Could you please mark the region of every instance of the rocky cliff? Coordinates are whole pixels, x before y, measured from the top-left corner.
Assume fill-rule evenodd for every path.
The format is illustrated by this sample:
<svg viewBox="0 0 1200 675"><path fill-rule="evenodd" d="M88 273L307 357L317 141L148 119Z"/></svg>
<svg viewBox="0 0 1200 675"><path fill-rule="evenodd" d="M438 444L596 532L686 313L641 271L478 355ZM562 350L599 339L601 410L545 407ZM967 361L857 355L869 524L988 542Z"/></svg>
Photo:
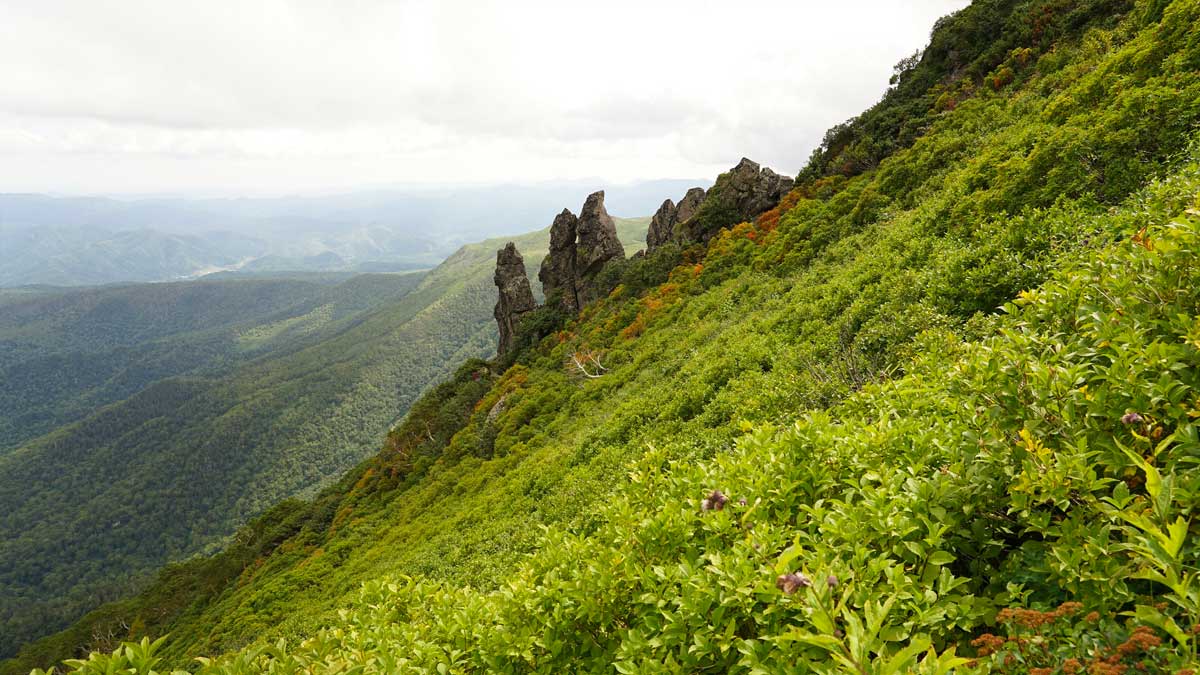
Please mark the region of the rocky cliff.
<svg viewBox="0 0 1200 675"><path fill-rule="evenodd" d="M676 230L678 225L691 219L696 213L703 201L706 193L703 188L696 187L688 190L677 206L671 199L665 200L662 205L652 218L646 237L647 250L652 251L670 242L679 240L679 236Z"/></svg>
<svg viewBox="0 0 1200 675"><path fill-rule="evenodd" d="M564 209L554 220L551 226L549 252L542 262L538 277L542 284L546 305L557 306L570 316L576 314L580 307L577 285L576 256L576 242L578 218L568 209Z"/></svg>
<svg viewBox="0 0 1200 675"><path fill-rule="evenodd" d="M686 243L705 242L722 229L754 218L773 207L794 185L793 179L776 173L747 158L743 158L734 168L720 175L693 215L687 218L677 217L676 234Z"/></svg>
<svg viewBox="0 0 1200 675"><path fill-rule="evenodd" d="M605 208L605 192L598 191L588 195L578 217L567 208L556 216L551 225L549 250L540 267L538 276L545 296L545 305L569 317L575 317L583 307L606 295L611 290L599 275L609 261L625 259L624 249L618 238L614 221ZM676 203L668 198L652 218L646 238L647 248L650 252L669 243L685 246L705 242L722 228L753 219L773 206L794 185L792 180L743 157L737 166L721 175L711 189L692 188ZM520 255L511 242L497 254L496 284L500 292L495 312L500 334L499 354L504 355L514 347L520 315L536 309Z"/></svg>
<svg viewBox="0 0 1200 675"><path fill-rule="evenodd" d="M513 242L509 242L505 247L497 252L497 264L494 276L494 281L498 289L498 300L494 310L494 315L498 323L499 337L498 353L504 354L511 350L514 343L520 318L524 314L537 308L526 272L523 259Z"/></svg>
<svg viewBox="0 0 1200 675"><path fill-rule="evenodd" d="M604 207L604 191L597 191L588 196L582 209L576 229L577 235L575 246L576 282L580 308L606 294L610 289L599 287L596 283L596 277L607 262L616 259L624 259L624 249L617 236L615 223Z"/></svg>

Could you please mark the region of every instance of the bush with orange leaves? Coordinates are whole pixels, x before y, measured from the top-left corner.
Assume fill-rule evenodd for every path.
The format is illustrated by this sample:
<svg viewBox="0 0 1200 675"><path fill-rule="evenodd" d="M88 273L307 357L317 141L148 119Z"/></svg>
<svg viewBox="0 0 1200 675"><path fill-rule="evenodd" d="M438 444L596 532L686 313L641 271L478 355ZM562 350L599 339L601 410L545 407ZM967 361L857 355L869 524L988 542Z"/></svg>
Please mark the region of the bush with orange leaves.
<svg viewBox="0 0 1200 675"><path fill-rule="evenodd" d="M1137 673L1168 673L1194 675L1193 664L1180 661L1180 655L1163 646L1163 639L1153 627L1132 622L1122 623L1112 616L1104 617L1097 611L1083 612L1083 605L1076 602L1066 602L1053 609L1009 608L999 611L996 620L1003 634L983 633L970 642L977 654L972 672L983 673L995 672L1034 675L1121 675Z"/></svg>

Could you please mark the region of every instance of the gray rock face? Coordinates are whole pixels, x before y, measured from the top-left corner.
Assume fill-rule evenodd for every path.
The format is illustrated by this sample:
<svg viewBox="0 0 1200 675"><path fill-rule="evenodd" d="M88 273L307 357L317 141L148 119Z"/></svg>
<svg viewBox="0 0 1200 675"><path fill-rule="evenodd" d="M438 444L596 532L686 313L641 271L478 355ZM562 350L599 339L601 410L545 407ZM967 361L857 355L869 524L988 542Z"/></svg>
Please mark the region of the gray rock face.
<svg viewBox="0 0 1200 675"><path fill-rule="evenodd" d="M723 196L731 201L739 216L744 220L749 220L774 207L779 201L793 186L793 179L778 174L768 168L762 168L756 163L747 158L743 158L729 173L723 175L726 183L722 190Z"/></svg>
<svg viewBox="0 0 1200 675"><path fill-rule="evenodd" d="M542 262L538 277L542 285L547 304L557 304L570 315L578 313L580 306L577 286L576 255L576 242L578 219L570 210L564 209L554 220L551 227L549 252Z"/></svg>
<svg viewBox="0 0 1200 675"><path fill-rule="evenodd" d="M676 208L677 218L677 222L685 222L691 219L696 213L704 199L706 192L703 188L698 187L694 187L689 189L685 195L680 201Z"/></svg>
<svg viewBox="0 0 1200 675"><path fill-rule="evenodd" d="M675 241L679 238L675 228L678 224L687 222L694 216L705 196L705 190L698 187L689 189L677 206L671 199L666 200L652 218L646 238L647 250L652 251L671 241Z"/></svg>
<svg viewBox="0 0 1200 675"><path fill-rule="evenodd" d="M670 199L666 199L651 219L646 237L647 250L652 251L671 241L673 234L674 225L677 221L677 209L675 203Z"/></svg>
<svg viewBox="0 0 1200 675"><path fill-rule="evenodd" d="M598 299L607 293L610 289L598 287L594 279L606 263L614 259L624 259L624 249L617 236L615 223L604 207L604 191L598 191L588 196L581 211L577 227L576 256L577 278L576 283L580 307Z"/></svg>
<svg viewBox="0 0 1200 675"><path fill-rule="evenodd" d="M519 320L522 315L537 308L522 258L514 243L509 242L505 247L497 252L497 264L494 276L494 282L498 290L498 301L494 309L494 315L498 323L499 339L498 351L501 356L513 349Z"/></svg>
<svg viewBox="0 0 1200 675"><path fill-rule="evenodd" d="M582 306L597 299L606 289L599 289L594 282L594 278L609 260L624 258L624 249L617 236L615 223L604 207L604 191L599 191L589 195L578 218L566 209L556 217L551 227L550 251L543 261L539 273L547 303L556 304L571 316L577 314Z"/></svg>
<svg viewBox="0 0 1200 675"><path fill-rule="evenodd" d="M742 158L738 165L720 176L709 191L703 204L691 218L680 219L688 239L692 241L706 241L722 228L753 219L776 205L779 201L793 186L794 182L792 178L780 175L746 158Z"/></svg>
<svg viewBox="0 0 1200 675"><path fill-rule="evenodd" d="M605 191L597 191L588 196L581 211L577 227L576 258L579 278L594 276L606 262L615 258L624 259L624 249L617 236L615 223L606 210L604 204Z"/></svg>

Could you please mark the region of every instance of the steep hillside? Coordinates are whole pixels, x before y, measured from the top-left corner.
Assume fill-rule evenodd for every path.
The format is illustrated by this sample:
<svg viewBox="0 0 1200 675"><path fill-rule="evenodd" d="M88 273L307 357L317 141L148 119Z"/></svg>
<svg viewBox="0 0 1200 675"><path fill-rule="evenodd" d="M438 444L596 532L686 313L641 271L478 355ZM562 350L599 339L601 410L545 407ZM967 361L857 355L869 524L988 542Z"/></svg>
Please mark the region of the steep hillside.
<svg viewBox="0 0 1200 675"><path fill-rule="evenodd" d="M744 221L746 162L717 180L693 216L671 229L678 236L646 256L607 265L587 283L613 290L558 325L523 320L531 345L493 363L471 362L417 404L376 455L310 502L281 503L220 556L165 570L146 595L104 607L64 634L31 646L12 671L148 635L168 635L69 665L74 673L183 666L200 654L203 673L739 672L743 673L1182 672L1196 668L1197 495L1200 247L1200 1L981 0L937 25L925 56L899 68L896 86L872 109L833 132L776 208Z"/></svg>
<svg viewBox="0 0 1200 675"><path fill-rule="evenodd" d="M358 277L315 294L308 312L281 312L252 324L152 343L128 357L147 369L150 357L177 354L214 361L231 351L252 353L276 345L278 349L214 377L154 379L131 396L0 456L0 645L8 655L29 639L56 629L100 603L123 596L145 584L147 575L165 562L216 549L236 527L286 497L311 494L376 449L385 432L427 386L443 377L466 358L492 353L496 338L491 316L494 242L467 246L392 301L366 312L346 313L345 308L374 304L382 277ZM67 307L34 325L15 318L9 329L48 332L53 324L64 342L86 340L70 329L98 306L116 321L126 321L130 329L107 331L104 323L90 320L90 344L106 345L119 335L166 335L171 331L156 316L154 303L141 302L136 317L119 289L96 296L56 298ZM36 389L22 393L14 379L12 399L20 403L37 402ZM531 251L545 245L546 231L523 236ZM622 231L644 233L645 218L623 222ZM50 372L69 377L50 357ZM200 315L185 331L212 318ZM206 289L187 287L203 297Z"/></svg>

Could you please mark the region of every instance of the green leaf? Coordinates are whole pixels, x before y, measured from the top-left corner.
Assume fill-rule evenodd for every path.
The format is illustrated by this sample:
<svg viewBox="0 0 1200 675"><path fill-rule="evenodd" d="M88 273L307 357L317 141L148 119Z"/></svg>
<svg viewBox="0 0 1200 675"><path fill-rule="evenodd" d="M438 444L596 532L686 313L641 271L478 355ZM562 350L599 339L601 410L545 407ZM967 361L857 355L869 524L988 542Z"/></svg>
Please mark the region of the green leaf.
<svg viewBox="0 0 1200 675"><path fill-rule="evenodd" d="M940 566L948 564L952 562L956 559L954 555L948 552L939 550L930 555L927 560L928 564Z"/></svg>
<svg viewBox="0 0 1200 675"><path fill-rule="evenodd" d="M1159 628L1173 637L1181 647L1187 647L1191 638L1172 618L1165 615L1156 608L1144 605L1138 605L1134 613L1135 617L1143 622Z"/></svg>

